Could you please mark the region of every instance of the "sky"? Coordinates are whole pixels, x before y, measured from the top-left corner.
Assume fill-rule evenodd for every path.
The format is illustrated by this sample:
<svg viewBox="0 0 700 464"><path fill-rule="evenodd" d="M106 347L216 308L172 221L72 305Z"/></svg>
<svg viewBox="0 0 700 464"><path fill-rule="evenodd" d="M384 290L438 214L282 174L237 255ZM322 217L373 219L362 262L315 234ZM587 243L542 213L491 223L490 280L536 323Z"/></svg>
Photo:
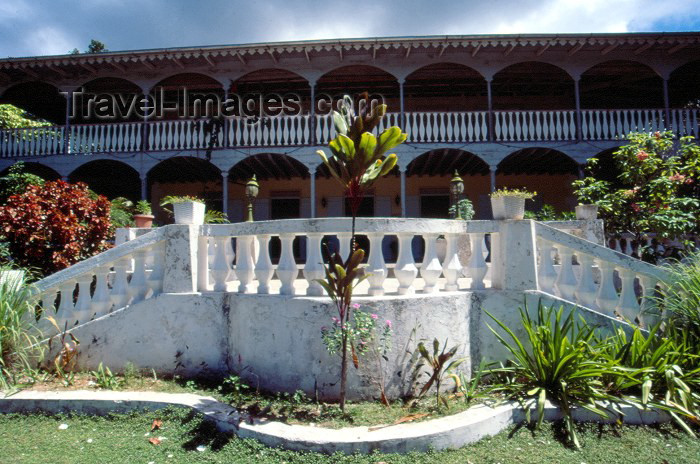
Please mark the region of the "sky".
<svg viewBox="0 0 700 464"><path fill-rule="evenodd" d="M75 48L84 51L92 38L104 42L111 51L171 47L252 43L259 42L346 38L430 35L625 32L700 31L700 0L453 0L353 1L227 0L0 0L0 57L64 54Z"/></svg>

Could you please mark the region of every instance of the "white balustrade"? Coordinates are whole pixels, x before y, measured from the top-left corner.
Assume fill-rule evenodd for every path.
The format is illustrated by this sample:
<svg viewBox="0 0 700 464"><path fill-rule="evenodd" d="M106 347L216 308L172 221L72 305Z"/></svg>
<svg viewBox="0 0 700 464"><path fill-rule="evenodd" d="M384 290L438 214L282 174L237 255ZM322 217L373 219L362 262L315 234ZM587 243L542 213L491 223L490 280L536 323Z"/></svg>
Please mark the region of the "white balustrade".
<svg viewBox="0 0 700 464"><path fill-rule="evenodd" d="M443 274L446 280L445 289L447 291L455 291L459 289L457 281L462 272L462 266L460 262L457 247L457 234L451 233L445 234L446 244L446 254L445 261L443 264Z"/></svg>
<svg viewBox="0 0 700 464"><path fill-rule="evenodd" d="M383 233L379 232L371 232L367 233L370 244L369 257L365 271L370 275L367 279L370 285L369 294L375 296L384 294L383 282L386 278L388 273L383 255L382 245Z"/></svg>
<svg viewBox="0 0 700 464"><path fill-rule="evenodd" d="M564 246L556 246L560 257L560 270L555 285L558 296L570 301L575 301L574 294L576 287L576 279L573 270L572 262L573 252L568 248Z"/></svg>
<svg viewBox="0 0 700 464"><path fill-rule="evenodd" d="M274 274L274 269L272 265L269 253L269 243L271 238L269 234L261 234L257 236L257 238L259 245L259 251L258 258L255 264L255 276L258 282L258 294L270 294L270 281ZM230 242L227 236L226 239Z"/></svg>
<svg viewBox="0 0 700 464"><path fill-rule="evenodd" d="M466 275L472 279L471 289L485 289L484 279L488 271L488 268L485 259L487 254L483 251L485 240L484 234L478 233L469 234L471 254L467 264Z"/></svg>
<svg viewBox="0 0 700 464"><path fill-rule="evenodd" d="M640 306L637 300L635 289L635 282L636 274L628 269L620 269L619 274L621 281L621 292L619 300L615 310L618 315L624 319L634 323L640 311Z"/></svg>
<svg viewBox="0 0 700 464"><path fill-rule="evenodd" d="M95 317L99 317L102 315L107 313L112 306L112 302L110 298L108 285L109 267L107 266L100 266L96 271L96 285L94 294L92 300L92 308Z"/></svg>
<svg viewBox="0 0 700 464"><path fill-rule="evenodd" d="M539 284L541 290L551 294L556 294L555 285L557 278L557 274L554 267L553 256L553 247L551 243L538 236L537 241L539 264L538 268L539 274Z"/></svg>
<svg viewBox="0 0 700 464"><path fill-rule="evenodd" d="M281 254L279 263L277 269L277 276L281 283L280 293L284 295L294 295L294 282L298 275L298 271L293 252L293 243L295 235L290 233L280 234L281 248Z"/></svg>
<svg viewBox="0 0 700 464"><path fill-rule="evenodd" d="M594 281L593 270L593 259L590 255L583 253L577 253L576 255L580 269L580 277L575 292L576 302L581 305L593 309L597 309L596 302L596 297L597 289Z"/></svg>
<svg viewBox="0 0 700 464"><path fill-rule="evenodd" d="M308 282L307 295L314 296L321 296L324 292L323 287L318 283L317 279L322 279L325 275L321 251L321 241L324 235L320 233L307 233L307 251L306 262L304 268L304 276Z"/></svg>
<svg viewBox="0 0 700 464"><path fill-rule="evenodd" d="M438 235L437 233L428 233L424 234L425 248L425 252L423 262L420 269L420 273L421 277L424 281L424 287L423 291L426 293L433 293L438 291L437 281L442 273L442 266L439 261L436 250L436 242Z"/></svg>
<svg viewBox="0 0 700 464"><path fill-rule="evenodd" d="M402 232L397 234L399 245L399 256L394 268L394 274L399 283L398 294L411 294L415 293L413 283L419 271L415 265L412 247L413 233Z"/></svg>
<svg viewBox="0 0 700 464"><path fill-rule="evenodd" d="M213 290L217 292L226 291L226 283L231 273L230 260L229 262L226 246L226 242L230 242L229 237L214 237L210 240L210 244L209 248L214 250L214 256L211 268L210 273L214 282ZM211 253L208 253L208 254L211 259ZM211 242L213 242L213 247L211 246Z"/></svg>
<svg viewBox="0 0 700 464"><path fill-rule="evenodd" d="M254 275L254 268L252 242L253 236L242 236L237 238L239 246L237 248L238 250L236 262L236 275L239 282L239 293L251 293L251 285ZM225 250L225 248L222 243L222 250Z"/></svg>

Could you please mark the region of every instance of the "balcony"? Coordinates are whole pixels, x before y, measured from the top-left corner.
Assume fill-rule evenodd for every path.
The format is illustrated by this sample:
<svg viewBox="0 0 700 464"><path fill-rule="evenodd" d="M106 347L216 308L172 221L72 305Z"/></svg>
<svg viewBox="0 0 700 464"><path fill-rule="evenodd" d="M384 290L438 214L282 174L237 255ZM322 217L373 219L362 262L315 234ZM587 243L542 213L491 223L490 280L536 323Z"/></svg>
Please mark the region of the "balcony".
<svg viewBox="0 0 700 464"><path fill-rule="evenodd" d="M317 116L301 115L297 116L283 116L253 121L240 117L226 119L219 125L213 125L207 121L190 119L144 122L92 124L1 130L0 135L0 158L27 157L66 154L88 154L151 151L171 151L263 147L307 146L324 145L336 135L329 115ZM678 136L698 136L698 109L622 109L618 110L561 110L541 111L405 112L403 124L400 113L388 113L379 129L398 124L408 133L407 143L553 142L568 141L604 141L624 138L630 131L652 131L670 129Z"/></svg>

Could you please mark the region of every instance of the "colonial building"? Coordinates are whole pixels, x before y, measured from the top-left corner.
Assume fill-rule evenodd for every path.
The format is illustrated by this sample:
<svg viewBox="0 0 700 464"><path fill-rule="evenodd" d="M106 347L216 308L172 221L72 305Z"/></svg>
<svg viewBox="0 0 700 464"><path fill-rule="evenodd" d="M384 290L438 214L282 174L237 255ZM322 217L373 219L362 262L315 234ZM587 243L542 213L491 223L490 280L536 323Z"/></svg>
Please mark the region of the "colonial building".
<svg viewBox="0 0 700 464"><path fill-rule="evenodd" d="M329 110L341 95L366 92L390 105L384 125L397 124L408 133L408 141L398 149L399 165L393 174L381 180L363 206L364 216L446 217L449 181L456 170L464 178L466 195L473 201L478 217L489 217L488 193L499 186L522 187L538 191L537 205L548 203L563 211L575 206L570 185L589 157L607 158L630 130L672 130L678 135L698 135L698 99L700 95L700 33L456 36L352 39L164 49L0 59L0 103L12 103L54 123L55 128L4 130L0 137L0 170L23 160L29 170L45 177L87 182L98 193L153 201L171 193L203 196L211 207L226 211L233 222L243 219L244 182L255 173L262 187L255 208L256 219L341 216L347 212L341 193L314 153L334 136Z"/></svg>

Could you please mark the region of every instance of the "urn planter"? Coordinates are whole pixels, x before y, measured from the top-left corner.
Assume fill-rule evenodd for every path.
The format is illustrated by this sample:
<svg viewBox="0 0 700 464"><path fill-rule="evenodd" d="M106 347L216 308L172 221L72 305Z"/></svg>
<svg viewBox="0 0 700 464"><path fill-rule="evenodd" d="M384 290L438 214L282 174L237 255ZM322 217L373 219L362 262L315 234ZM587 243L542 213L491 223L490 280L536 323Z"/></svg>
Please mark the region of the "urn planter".
<svg viewBox="0 0 700 464"><path fill-rule="evenodd" d="M151 228L153 223L154 217L153 215L140 214L136 214L133 216L135 227L140 228Z"/></svg>
<svg viewBox="0 0 700 464"><path fill-rule="evenodd" d="M525 198L518 196L509 196L505 195L501 196L490 197L493 215L495 220L521 220L524 218L525 206Z"/></svg>
<svg viewBox="0 0 700 464"><path fill-rule="evenodd" d="M588 204L584 205L577 205L575 208L576 219L581 220L593 220L597 219L598 211L598 205L592 204Z"/></svg>
<svg viewBox="0 0 700 464"><path fill-rule="evenodd" d="M201 225L204 223L205 207L205 203L190 201L185 201L183 202L179 202L173 203L174 220L176 224L189 225Z"/></svg>

